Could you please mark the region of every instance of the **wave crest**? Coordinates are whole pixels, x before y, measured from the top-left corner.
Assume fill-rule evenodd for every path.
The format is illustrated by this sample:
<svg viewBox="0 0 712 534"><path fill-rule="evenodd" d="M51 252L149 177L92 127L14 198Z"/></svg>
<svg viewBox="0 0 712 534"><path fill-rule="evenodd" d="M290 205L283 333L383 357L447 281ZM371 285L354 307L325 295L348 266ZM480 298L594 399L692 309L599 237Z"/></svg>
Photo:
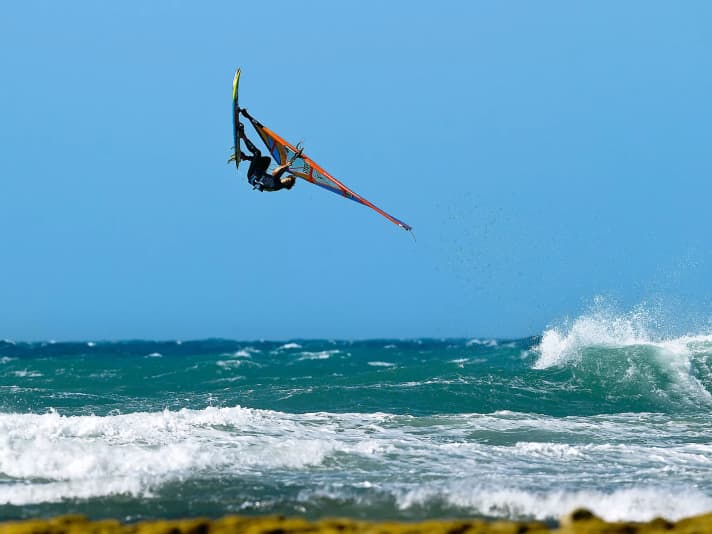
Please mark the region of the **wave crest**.
<svg viewBox="0 0 712 534"><path fill-rule="evenodd" d="M578 384L600 390L610 398L624 396L672 401L688 401L696 404L712 402L712 334L706 332L679 336L658 335L664 327L651 311L642 306L625 313L618 312L598 298L592 310L561 326L548 328L542 335L540 343L533 349L539 355L532 367L538 370L568 369L576 373Z"/></svg>

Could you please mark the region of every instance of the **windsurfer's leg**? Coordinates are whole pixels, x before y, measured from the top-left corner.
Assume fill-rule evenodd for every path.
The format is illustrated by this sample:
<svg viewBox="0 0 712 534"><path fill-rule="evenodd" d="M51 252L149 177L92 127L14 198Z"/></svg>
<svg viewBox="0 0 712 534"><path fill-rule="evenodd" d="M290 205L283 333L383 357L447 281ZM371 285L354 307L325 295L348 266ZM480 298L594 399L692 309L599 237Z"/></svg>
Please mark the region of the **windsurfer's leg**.
<svg viewBox="0 0 712 534"><path fill-rule="evenodd" d="M257 157L261 156L261 152L259 150L249 139L245 134L244 129L244 125L241 123L239 123L238 130L239 136L244 142L249 151L255 156Z"/></svg>
<svg viewBox="0 0 712 534"><path fill-rule="evenodd" d="M251 162L254 158L254 156L245 154L244 152L240 151L240 160L242 161L246 160ZM229 163L234 162L237 158L237 154L233 153L229 158L227 162Z"/></svg>
<svg viewBox="0 0 712 534"><path fill-rule="evenodd" d="M245 136L242 137L242 138L245 144L248 149L253 155L253 156L257 158L261 157L261 153L259 149Z"/></svg>

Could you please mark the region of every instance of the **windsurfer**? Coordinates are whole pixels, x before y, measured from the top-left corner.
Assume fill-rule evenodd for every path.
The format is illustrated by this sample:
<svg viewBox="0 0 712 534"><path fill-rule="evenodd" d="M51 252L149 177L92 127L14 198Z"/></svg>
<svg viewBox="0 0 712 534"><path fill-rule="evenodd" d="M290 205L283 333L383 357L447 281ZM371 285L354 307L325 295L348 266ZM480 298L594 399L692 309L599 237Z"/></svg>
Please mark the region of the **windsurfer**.
<svg viewBox="0 0 712 534"><path fill-rule="evenodd" d="M262 191L267 191L271 192L283 189L291 189L294 185L296 181L296 177L292 175L282 177L288 169L301 154L301 150L297 153L287 162L278 166L270 173L268 169L272 159L268 156L263 156L260 151L247 137L244 132L244 124L238 123L238 132L240 137L245 143L251 155L246 154L240 150L240 159L250 161L250 165L247 172L248 181L253 187ZM236 155L233 155L229 161L233 161Z"/></svg>

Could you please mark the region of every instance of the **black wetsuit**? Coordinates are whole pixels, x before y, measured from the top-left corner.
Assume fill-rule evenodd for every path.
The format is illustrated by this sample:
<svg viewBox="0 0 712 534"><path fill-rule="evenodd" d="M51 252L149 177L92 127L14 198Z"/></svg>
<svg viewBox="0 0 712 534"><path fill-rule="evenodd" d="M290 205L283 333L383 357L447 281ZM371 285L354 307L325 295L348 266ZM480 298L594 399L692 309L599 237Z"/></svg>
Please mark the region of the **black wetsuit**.
<svg viewBox="0 0 712 534"><path fill-rule="evenodd" d="M250 165L247 172L248 182L260 191L276 191L285 188L280 179L273 176L267 171L271 162L271 158L267 156L262 156L260 151L243 133L241 136L248 149L252 154L251 156L241 152L241 159L250 161Z"/></svg>

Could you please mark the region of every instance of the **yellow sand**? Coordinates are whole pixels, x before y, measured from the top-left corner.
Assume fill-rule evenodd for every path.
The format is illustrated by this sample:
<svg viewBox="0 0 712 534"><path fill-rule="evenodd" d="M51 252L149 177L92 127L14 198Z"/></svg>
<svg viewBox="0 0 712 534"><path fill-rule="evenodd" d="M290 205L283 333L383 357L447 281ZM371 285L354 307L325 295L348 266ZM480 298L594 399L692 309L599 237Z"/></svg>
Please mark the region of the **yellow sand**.
<svg viewBox="0 0 712 534"><path fill-rule="evenodd" d="M347 534L351 533L368 534L408 533L459 534L469 533L488 534L503 534L546 533L550 531L560 534L651 534L659 533L678 534L712 534L712 513L685 519L675 522L658 519L645 523L623 522L605 522L585 510L577 510L561 521L560 528L551 530L541 522L511 522L507 521L489 522L476 520L428 521L415 523L395 522L369 522L344 519L330 519L312 522L300 518L228 516L217 520L198 519L149 521L131 524L123 524L115 520L90 521L82 516L66 516L45 520L31 520L16 522L0 523L0 534L77 534L81 533L114 534L256 534L320 533Z"/></svg>

